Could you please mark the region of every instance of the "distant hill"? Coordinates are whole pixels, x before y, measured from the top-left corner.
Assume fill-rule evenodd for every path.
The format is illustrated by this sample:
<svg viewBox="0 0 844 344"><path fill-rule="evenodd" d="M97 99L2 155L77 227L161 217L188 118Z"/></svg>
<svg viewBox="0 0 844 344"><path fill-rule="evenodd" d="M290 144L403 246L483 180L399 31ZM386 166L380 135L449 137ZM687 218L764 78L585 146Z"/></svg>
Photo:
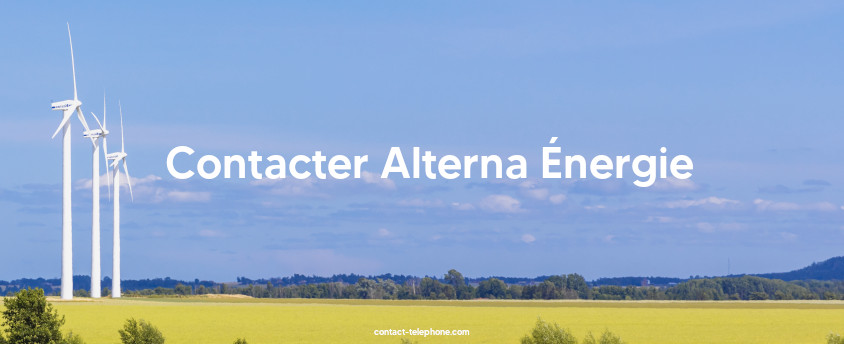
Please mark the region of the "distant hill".
<svg viewBox="0 0 844 344"><path fill-rule="evenodd" d="M785 281L806 280L844 280L844 257L835 257L819 263L813 263L806 267L788 272L778 273L756 274L754 276L772 279L780 279Z"/></svg>

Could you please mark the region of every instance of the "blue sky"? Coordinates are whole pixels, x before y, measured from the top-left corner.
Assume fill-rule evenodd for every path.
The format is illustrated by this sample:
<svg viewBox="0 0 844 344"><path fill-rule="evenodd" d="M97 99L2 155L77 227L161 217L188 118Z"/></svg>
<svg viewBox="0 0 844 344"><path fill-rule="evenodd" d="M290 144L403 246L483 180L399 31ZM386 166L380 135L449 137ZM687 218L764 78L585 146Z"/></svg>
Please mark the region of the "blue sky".
<svg viewBox="0 0 844 344"><path fill-rule="evenodd" d="M71 23L83 111L102 113L102 92L107 94L112 131L117 127L117 100L122 101L135 200L123 204L123 275L127 278L163 277L232 280L237 276L263 277L293 274L369 273L441 274L453 267L470 276L502 275L523 276L577 272L589 278L626 275L725 275L729 258L733 273L784 271L840 254L844 235L844 141L841 137L844 82L843 5L838 2L654 2L650 3L508 2L366 3L130 3L5 4L0 18L0 97L3 101L0 178L1 279L60 275L60 140L48 139L61 119L48 105L73 96L65 22ZM528 180L381 180L374 178L339 181L176 180L166 172L165 157L171 148L188 144L200 154L312 154L315 149L329 154L370 155L369 172L378 173L390 146L419 146L439 154L523 154L531 164ZM555 135L565 154L597 155L656 154L660 146L695 159L694 176L686 182L664 181L647 190L632 186L632 180L539 180L541 149ZM90 273L90 144L79 135L73 140L74 215L74 274ZM111 271L111 205L103 187L103 271Z"/></svg>

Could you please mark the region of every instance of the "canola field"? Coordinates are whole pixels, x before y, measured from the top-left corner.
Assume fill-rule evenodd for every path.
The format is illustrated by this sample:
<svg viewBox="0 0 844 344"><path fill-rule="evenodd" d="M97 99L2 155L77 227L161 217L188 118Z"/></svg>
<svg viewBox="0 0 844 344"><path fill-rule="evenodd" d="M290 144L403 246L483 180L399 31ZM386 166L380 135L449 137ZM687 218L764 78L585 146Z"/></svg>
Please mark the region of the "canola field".
<svg viewBox="0 0 844 344"><path fill-rule="evenodd" d="M118 330L129 317L144 319L159 327L169 343L231 343L239 337L247 339L250 344L275 343L400 343L402 338L423 343L518 343L520 338L530 331L538 317L571 330L580 339L589 331L597 335L607 328L628 343L823 343L830 332L844 333L844 302L727 302L547 301L409 301L215 298L126 298L118 300L111 299L66 301L50 300L59 312L66 317L65 330L72 330L90 344L119 342ZM375 336L373 330L416 329L469 330L469 336Z"/></svg>

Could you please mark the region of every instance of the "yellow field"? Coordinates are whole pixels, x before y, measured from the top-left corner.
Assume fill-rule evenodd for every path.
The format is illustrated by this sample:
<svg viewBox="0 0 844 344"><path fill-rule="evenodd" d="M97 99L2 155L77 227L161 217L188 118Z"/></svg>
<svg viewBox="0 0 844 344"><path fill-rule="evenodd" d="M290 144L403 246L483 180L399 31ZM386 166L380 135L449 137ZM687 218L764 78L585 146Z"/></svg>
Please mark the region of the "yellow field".
<svg viewBox="0 0 844 344"><path fill-rule="evenodd" d="M158 327L167 338L167 343L231 343L238 337L245 337L251 344L270 343L399 343L402 337L380 337L372 335L375 329L468 329L472 333L467 337L407 337L422 343L515 343L531 329L538 317L556 322L571 330L581 339L588 330L598 335L606 327L629 343L825 343L825 336L832 331L844 332L844 302L628 302L564 301L413 301L265 299L197 299L134 299L62 302L51 298L56 307L67 319L66 327L81 335L89 344L119 342L117 331L128 317L147 319Z"/></svg>

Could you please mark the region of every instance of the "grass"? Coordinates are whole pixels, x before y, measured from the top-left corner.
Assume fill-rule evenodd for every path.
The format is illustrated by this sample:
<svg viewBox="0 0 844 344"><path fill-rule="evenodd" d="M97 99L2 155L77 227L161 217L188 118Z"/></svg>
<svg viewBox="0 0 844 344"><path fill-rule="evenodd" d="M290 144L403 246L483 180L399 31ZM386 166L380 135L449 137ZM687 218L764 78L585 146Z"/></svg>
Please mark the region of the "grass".
<svg viewBox="0 0 844 344"><path fill-rule="evenodd" d="M206 298L127 298L118 300L85 300L66 302L50 300L67 319L65 327L82 336L88 344L119 342L117 331L128 317L149 320L165 334L168 343L232 343L238 337L246 338L249 343L399 343L402 337L377 337L371 333L377 329L427 328L442 329L469 329L472 335L466 337L407 337L421 343L469 342L474 343L515 343L534 326L537 317L558 323L581 339L588 331L598 334L607 328L629 343L824 343L827 334L844 330L844 302L634 302L566 301L418 301Z"/></svg>

